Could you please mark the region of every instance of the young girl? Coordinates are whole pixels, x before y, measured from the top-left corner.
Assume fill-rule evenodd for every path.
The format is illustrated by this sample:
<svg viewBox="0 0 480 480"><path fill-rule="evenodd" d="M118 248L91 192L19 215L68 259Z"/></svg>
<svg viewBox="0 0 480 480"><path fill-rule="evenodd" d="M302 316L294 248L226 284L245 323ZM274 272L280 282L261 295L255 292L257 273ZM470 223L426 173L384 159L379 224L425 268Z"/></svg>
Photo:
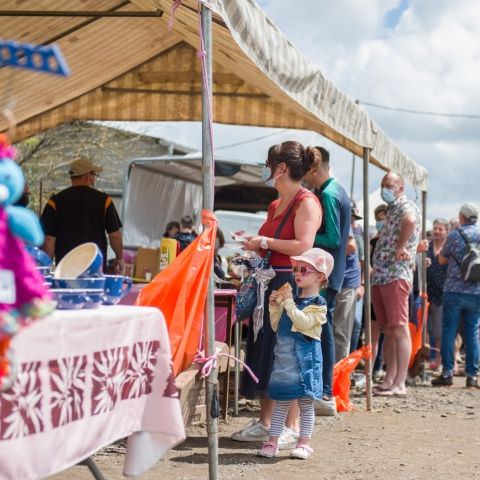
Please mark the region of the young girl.
<svg viewBox="0 0 480 480"><path fill-rule="evenodd" d="M269 397L276 401L269 432L269 438L257 454L263 457L275 457L278 453L278 440L285 422L292 401L298 400L300 411L300 432L297 444L290 454L291 458L308 459L313 451L308 443L313 431L315 415L314 408L314 400L322 398L322 357L320 340L322 324L326 322L327 309L324 300L319 294L320 289L326 286L328 277L333 269L333 257L327 252L318 248L311 248L301 255L291 257L295 282L301 292L299 296L293 299L290 284L284 285L281 289L273 291L270 297L269 308L271 325L277 336L274 354L274 362L268 388Z"/></svg>

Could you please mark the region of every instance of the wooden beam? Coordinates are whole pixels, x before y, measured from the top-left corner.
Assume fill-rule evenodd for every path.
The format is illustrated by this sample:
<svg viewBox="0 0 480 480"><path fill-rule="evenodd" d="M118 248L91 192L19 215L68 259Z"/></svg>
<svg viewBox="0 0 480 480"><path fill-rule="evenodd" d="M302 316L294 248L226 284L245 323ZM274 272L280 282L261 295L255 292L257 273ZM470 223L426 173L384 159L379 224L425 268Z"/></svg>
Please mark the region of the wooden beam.
<svg viewBox="0 0 480 480"><path fill-rule="evenodd" d="M159 83L163 82L182 83L201 83L201 73L194 71L184 72L186 71L178 72L154 72L139 72L137 75L139 80L143 83ZM213 82L219 85L226 84L239 87L245 84L243 80L234 74L226 73L213 73Z"/></svg>
<svg viewBox="0 0 480 480"><path fill-rule="evenodd" d="M164 14L162 10L150 11L107 11L97 10L93 11L89 10L67 10L63 11L57 10L0 10L0 17L97 17L101 18L106 17L135 18L141 18L160 17Z"/></svg>
<svg viewBox="0 0 480 480"><path fill-rule="evenodd" d="M114 87L102 86L101 89L106 92L124 93L143 94L153 94L174 95L201 96L201 91L193 90L195 91L162 89L148 89L132 88ZM261 94L251 93L227 92L220 92L214 91L213 96L231 97L238 98L237 97L267 99L270 97L266 94L260 93Z"/></svg>

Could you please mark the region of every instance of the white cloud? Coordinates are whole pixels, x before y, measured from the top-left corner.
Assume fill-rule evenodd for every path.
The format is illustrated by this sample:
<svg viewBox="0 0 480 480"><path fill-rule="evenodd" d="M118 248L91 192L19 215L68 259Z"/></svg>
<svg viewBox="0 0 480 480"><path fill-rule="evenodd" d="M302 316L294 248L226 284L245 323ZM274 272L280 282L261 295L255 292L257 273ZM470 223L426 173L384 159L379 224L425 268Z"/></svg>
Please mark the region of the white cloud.
<svg viewBox="0 0 480 480"><path fill-rule="evenodd" d="M480 114L480 96L477 89L480 84L480 0L430 0L412 1L393 29L388 29L383 25L386 13L399 5L400 1L370 0L366 1L350 0L327 1L296 0L296 8L292 10L290 1L266 0L261 3L267 12L300 50L309 56L335 84L353 98L388 106L443 113ZM464 119L415 115L366 107L370 114L402 150L419 163L427 167L430 179L429 210L432 216L454 216L460 204L477 196L478 170L475 164L480 148L480 119ZM347 164L349 156L335 150L337 155ZM343 177L348 180L346 173L339 169Z"/></svg>
<svg viewBox="0 0 480 480"><path fill-rule="evenodd" d="M395 107L450 113L480 114L480 0L413 0L392 28L385 27L385 15L400 4L400 0L261 0L261 5L297 48L321 68L323 73L352 98ZM454 217L461 202L478 198L478 155L480 151L480 119L473 120L414 115L365 107L371 115L402 150L429 170L429 219L437 216ZM289 139L298 139L306 144L321 143L330 148L335 174L349 191L352 154L311 133L293 131L244 146L220 151L224 156L262 161L270 144ZM218 126L215 130L215 143L219 146L257 137L265 133L264 129ZM170 124L162 126L164 135L179 142L201 147L200 126L177 127ZM357 160L355 196L358 200L362 192L361 161ZM383 173L372 166L371 191L377 188Z"/></svg>

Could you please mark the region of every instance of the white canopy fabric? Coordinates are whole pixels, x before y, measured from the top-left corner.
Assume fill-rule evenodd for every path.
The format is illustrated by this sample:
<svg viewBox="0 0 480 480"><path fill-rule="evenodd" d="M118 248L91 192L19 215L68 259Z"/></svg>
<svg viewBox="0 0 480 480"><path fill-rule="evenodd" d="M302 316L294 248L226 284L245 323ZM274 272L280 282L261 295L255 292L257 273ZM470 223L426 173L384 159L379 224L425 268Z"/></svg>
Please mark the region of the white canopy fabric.
<svg viewBox="0 0 480 480"><path fill-rule="evenodd" d="M37 44L58 43L72 71L71 77L63 78L20 70L15 72L12 99L15 104L14 112L18 122L17 140L71 120L133 120L168 121L201 119L201 79L198 57L199 33L198 4L196 0L183 0L177 10L172 31L167 30L173 0L105 0L101 2L93 0L37 0L33 2L1 1L2 38ZM427 185L427 171L402 153L370 119L366 112L337 88L321 71L290 43L286 37L253 0L202 0L215 13L212 27L214 120L221 123L314 130L361 157L364 147L372 148L371 161L380 168L396 170L414 187L425 190ZM0 83L8 88L11 70L3 67L0 71ZM71 16L38 16L56 10L61 15L70 10L77 14ZM153 14L148 18L133 17L139 10ZM81 18L78 14L87 11L99 14L95 17ZM15 16L15 11L34 12L35 16ZM131 11L132 17L110 18L109 13L128 15ZM0 117L0 131L6 127L6 120Z"/></svg>
<svg viewBox="0 0 480 480"><path fill-rule="evenodd" d="M372 148L371 161L384 169L397 171L413 186L422 190L427 189L427 171L407 157L368 116L366 112L339 90L322 73L318 67L313 64L291 44L285 36L259 7L254 0L201 0L210 8L222 17L236 42L253 63L286 94L308 113L337 133L359 146ZM331 136L320 128L319 132L335 141ZM356 149L353 153L361 155Z"/></svg>
<svg viewBox="0 0 480 480"><path fill-rule="evenodd" d="M174 220L178 221L183 215L190 215L199 222L202 202L201 165L201 154L194 153L183 156L168 156L149 159L138 159L131 162L128 175L124 187L124 198L122 203L123 221L123 238L126 246L158 247L168 222ZM231 160L216 158L216 165L215 185L218 187L237 184L264 185L261 179L261 167L257 165L246 165Z"/></svg>

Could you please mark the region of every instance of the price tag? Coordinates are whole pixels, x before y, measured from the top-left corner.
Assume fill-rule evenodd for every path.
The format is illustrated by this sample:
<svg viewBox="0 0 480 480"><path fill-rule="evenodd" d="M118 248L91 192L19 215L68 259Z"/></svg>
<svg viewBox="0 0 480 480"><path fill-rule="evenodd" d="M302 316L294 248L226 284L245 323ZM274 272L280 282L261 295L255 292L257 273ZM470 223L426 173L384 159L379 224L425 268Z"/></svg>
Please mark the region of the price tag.
<svg viewBox="0 0 480 480"><path fill-rule="evenodd" d="M15 277L13 271L7 270L0 270L0 303L9 304L14 304L16 300Z"/></svg>

